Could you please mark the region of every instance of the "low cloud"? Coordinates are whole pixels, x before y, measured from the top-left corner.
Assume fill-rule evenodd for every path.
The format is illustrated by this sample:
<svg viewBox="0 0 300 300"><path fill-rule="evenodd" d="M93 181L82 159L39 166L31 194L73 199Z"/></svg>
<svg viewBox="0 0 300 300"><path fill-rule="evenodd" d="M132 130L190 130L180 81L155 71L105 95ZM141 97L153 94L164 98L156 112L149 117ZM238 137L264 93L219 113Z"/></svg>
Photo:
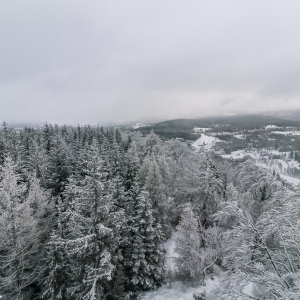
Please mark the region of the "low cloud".
<svg viewBox="0 0 300 300"><path fill-rule="evenodd" d="M103 1L81 1L73 0L40 2L32 1L11 1L3 0L0 5L0 118L12 122L34 121L41 122L52 120L59 122L104 122L130 119L191 117L229 112L300 108L300 65L299 54L300 46L299 17L300 2L284 3L280 1L206 1Z"/></svg>

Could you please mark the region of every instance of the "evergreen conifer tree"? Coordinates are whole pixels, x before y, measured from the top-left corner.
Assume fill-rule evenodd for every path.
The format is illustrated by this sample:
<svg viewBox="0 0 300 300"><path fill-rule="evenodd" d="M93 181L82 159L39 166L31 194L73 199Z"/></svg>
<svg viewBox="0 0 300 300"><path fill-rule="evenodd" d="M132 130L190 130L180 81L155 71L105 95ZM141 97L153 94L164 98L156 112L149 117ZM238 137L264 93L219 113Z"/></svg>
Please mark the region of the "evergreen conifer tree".
<svg viewBox="0 0 300 300"><path fill-rule="evenodd" d="M7 157L0 173L0 278L0 290L5 299L31 299L33 291L29 287L35 281L37 281L39 262L35 257L38 253L39 248L40 236L34 203L30 197L26 199L26 194L27 186L22 181L19 175L15 171L15 166L11 158Z"/></svg>
<svg viewBox="0 0 300 300"><path fill-rule="evenodd" d="M187 276L187 278L195 279L199 278L202 270L201 269L202 261L201 263L200 248L201 241L200 238L200 233L197 218L196 218L190 205L185 208L181 221L177 227L178 232L178 236L176 240L176 245L175 250L179 255L176 259L176 264L179 272L183 277Z"/></svg>
<svg viewBox="0 0 300 300"><path fill-rule="evenodd" d="M135 201L132 228L133 233L132 240L131 271L131 283L134 291L145 290L149 290L157 288L163 283L164 277L164 268L163 264L164 258L164 250L162 244L162 240L163 238L159 223L156 223L152 213L152 209L147 192L141 191Z"/></svg>

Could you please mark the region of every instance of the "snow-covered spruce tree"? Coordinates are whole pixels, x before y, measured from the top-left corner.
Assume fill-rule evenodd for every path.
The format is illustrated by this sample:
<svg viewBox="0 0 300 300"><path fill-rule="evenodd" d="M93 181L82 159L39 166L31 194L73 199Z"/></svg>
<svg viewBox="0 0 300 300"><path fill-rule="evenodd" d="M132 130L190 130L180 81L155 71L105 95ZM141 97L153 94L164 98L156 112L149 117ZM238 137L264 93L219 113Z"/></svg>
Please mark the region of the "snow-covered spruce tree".
<svg viewBox="0 0 300 300"><path fill-rule="evenodd" d="M56 137L52 139L53 148L49 152L49 161L47 178L48 186L52 191L52 196L56 196L60 195L63 191L69 177L72 172L71 157L70 158L71 152L68 146L64 140L61 136L57 135Z"/></svg>
<svg viewBox="0 0 300 300"><path fill-rule="evenodd" d="M140 182L138 174L139 164L139 159L137 155L134 141L126 155L125 190L125 199L124 207L126 218L126 228L127 232L125 232L122 247L122 252L124 259L124 270L126 278L126 290L135 293L139 291L148 290L158 287L163 282L164 274L163 264L164 254L162 243L163 238L159 223L156 222L153 215L152 205L147 192L140 187Z"/></svg>
<svg viewBox="0 0 300 300"><path fill-rule="evenodd" d="M83 200L87 201L91 205L91 209L89 212L90 217L87 220L89 225L86 234L92 234L93 235L92 239L87 238L89 251L84 254L83 260L85 264L84 293L83 299L87 299L91 300L96 299L103 293L103 282L111 280L113 265L111 264L110 243L112 237L112 229L107 226L111 217L111 206L112 202L111 195L106 193L104 183L102 182L101 163L99 159L97 148L95 142L93 141L90 152L90 160L87 165L87 174L83 180L82 191L81 190Z"/></svg>
<svg viewBox="0 0 300 300"><path fill-rule="evenodd" d="M39 250L40 244L40 235L38 223L43 204L37 206L31 197L32 189L29 193L29 198L27 198L25 193L27 189L26 184L22 183L21 178L16 174L14 165L10 157L7 157L1 170L0 185L0 278L0 290L5 300L18 299L32 299L33 295L33 289L29 286L38 280L40 259Z"/></svg>
<svg viewBox="0 0 300 300"><path fill-rule="evenodd" d="M149 194L150 199L152 204L154 216L158 222L165 223L166 219L167 199L166 190L166 186L160 172L159 166L155 158L153 153L151 156L147 157L144 161L142 169L145 177L144 180L144 185Z"/></svg>
<svg viewBox="0 0 300 300"><path fill-rule="evenodd" d="M132 289L131 283L132 271L132 262L131 258L132 252L132 240L133 232L132 228L133 224L133 217L135 200L138 195L139 191L139 180L138 175L139 163L139 159L136 151L135 142L133 142L130 148L126 154L125 163L124 193L124 200L119 202L119 206L124 209L126 218L126 222L124 227L124 231L123 240L120 248L121 248L123 259L123 266L125 274L126 282L126 290Z"/></svg>
<svg viewBox="0 0 300 300"><path fill-rule="evenodd" d="M15 165L16 164L17 164L19 160L20 150L20 140L19 136L16 131L12 128L8 127L7 123L3 121L2 127L3 125L3 130L0 131L0 163L3 164L6 157L10 156Z"/></svg>
<svg viewBox="0 0 300 300"><path fill-rule="evenodd" d="M111 179L116 172L118 168L118 160L114 159L118 157L118 150L112 146L114 146L114 145L110 143L110 142L107 136L104 136L103 140L101 145L99 145L100 152L100 156L102 161L102 169L105 174L107 180ZM115 164L116 160L117 162L115 166Z"/></svg>
<svg viewBox="0 0 300 300"><path fill-rule="evenodd" d="M77 299L91 300L100 299L104 297L105 282L111 280L114 267L111 262L110 246L113 235L112 229L108 227L112 217L112 198L106 189L105 175L103 174L101 169L102 165L96 140L93 140L87 151L83 180L77 183L78 187L74 188L66 187L66 192L63 194L65 199L69 198L70 203L63 215L62 220L63 234L61 242L63 246L66 257L71 264L70 267L74 275L68 287L68 293L72 299Z"/></svg>
<svg viewBox="0 0 300 300"><path fill-rule="evenodd" d="M160 138L155 134L153 130L151 130L150 134L147 135L143 147L143 151L144 157L153 155L156 157L163 155L164 151L162 146L162 142Z"/></svg>
<svg viewBox="0 0 300 300"><path fill-rule="evenodd" d="M203 189L202 192L201 199L199 203L195 202L193 204L196 210L198 216L200 217L201 225L206 228L212 224L212 216L218 209L219 204L222 202L223 190L223 183L221 179L220 174L216 167L208 156L206 156L206 166L204 171L201 177L202 181L200 183Z"/></svg>
<svg viewBox="0 0 300 300"><path fill-rule="evenodd" d="M57 217L56 222L56 226L51 235L47 247L47 253L46 260L48 268L48 273L43 286L43 299L64 299L64 300L80 298L79 294L82 288L82 284L85 268L85 262L80 260L84 257L88 241L93 238L88 234L89 226L87 218L89 215L89 203L81 198L81 188L78 183L74 178L70 178L63 194L63 198L57 197L56 206Z"/></svg>
<svg viewBox="0 0 300 300"><path fill-rule="evenodd" d="M155 289L161 285L164 279L164 269L163 265L164 257L164 250L161 242L162 240L162 235L159 223L156 223L152 213L151 204L147 192L141 190L135 201L132 226L132 244L131 267L131 283L134 291Z"/></svg>
<svg viewBox="0 0 300 300"><path fill-rule="evenodd" d="M73 299L72 286L73 281L74 283L74 278L79 275L73 271L77 271L71 268L73 262L70 258L70 255L67 255L66 250L65 241L62 237L60 220L58 220L58 230L53 230L46 248L46 253L45 260L47 264L47 270L46 277L42 285L43 292L42 295L42 299L53 300L63 300Z"/></svg>
<svg viewBox="0 0 300 300"><path fill-rule="evenodd" d="M50 149L51 150L53 145L52 144L52 139L54 134L53 130L53 126L50 124L49 126L47 122L43 128L42 135L42 141L44 148L47 152L48 153L50 153Z"/></svg>
<svg viewBox="0 0 300 300"><path fill-rule="evenodd" d="M45 149L34 140L31 140L28 146L28 150L24 149L22 160L22 172L25 176L27 175L35 172L37 179L38 177L43 186L45 185L45 180L47 173L47 169L49 162L49 158L47 154Z"/></svg>
<svg viewBox="0 0 300 300"><path fill-rule="evenodd" d="M51 200L50 196L50 192L43 189L40 184L40 181L37 177L35 171L29 178L29 182L28 184L29 188L27 196L27 202L31 209L32 216L36 223L36 240L35 238L36 250L35 254L31 258L32 262L32 266L36 266L38 263L37 271L39 275L37 279L34 283L38 288L37 292L40 294L41 290L41 286L44 280L46 266L45 262L46 252L46 244L49 239L50 234L54 225L53 219L53 215L54 207Z"/></svg>
<svg viewBox="0 0 300 300"><path fill-rule="evenodd" d="M137 152L136 147L136 143L132 142L130 149L127 152L125 157L124 176L124 182L125 192L128 196L132 193L131 192L132 189L139 180L139 175L140 161Z"/></svg>
<svg viewBox="0 0 300 300"><path fill-rule="evenodd" d="M183 278L196 279L200 278L202 271L202 265L203 265L200 253L200 244L201 244L199 228L198 221L193 212L190 204L184 210L181 221L177 227L178 232L178 236L175 242L175 251L178 255L175 261L177 266L178 272Z"/></svg>
<svg viewBox="0 0 300 300"><path fill-rule="evenodd" d="M6 122L3 122L2 125L2 130L0 130L0 164L3 165L6 157L9 156L9 147L8 143L9 139L8 127Z"/></svg>
<svg viewBox="0 0 300 300"><path fill-rule="evenodd" d="M124 152L122 148L122 144L116 142L115 137L110 147L109 151L106 153L107 169L107 173L109 178L113 178L119 176L123 176L124 174L124 166L125 162L124 161Z"/></svg>
<svg viewBox="0 0 300 300"><path fill-rule="evenodd" d="M110 240L109 249L111 256L111 262L114 267L112 274L112 279L106 282L104 291L107 298L111 300L120 299L124 295L125 287L125 278L123 260L122 248L126 240L127 235L128 231L127 221L124 208L125 202L125 194L124 189L123 182L122 178L118 177L111 179L107 188L108 194L112 196L111 210L110 217L108 221L107 226L112 229L113 238Z"/></svg>

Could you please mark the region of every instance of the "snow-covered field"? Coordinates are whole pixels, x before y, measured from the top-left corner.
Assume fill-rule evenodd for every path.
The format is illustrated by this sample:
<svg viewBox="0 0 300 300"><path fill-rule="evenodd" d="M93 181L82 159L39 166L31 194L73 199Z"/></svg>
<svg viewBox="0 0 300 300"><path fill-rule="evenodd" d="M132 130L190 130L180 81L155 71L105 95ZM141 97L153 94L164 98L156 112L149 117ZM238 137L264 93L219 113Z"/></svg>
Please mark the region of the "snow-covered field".
<svg viewBox="0 0 300 300"><path fill-rule="evenodd" d="M245 139L245 135L243 134L235 134L237 135L232 135L236 138L241 139Z"/></svg>
<svg viewBox="0 0 300 300"><path fill-rule="evenodd" d="M137 129L141 127L149 126L151 125L145 125L141 123L137 123L131 127L134 129Z"/></svg>
<svg viewBox="0 0 300 300"><path fill-rule="evenodd" d="M277 129L282 128L275 125L268 125L264 128L267 129Z"/></svg>
<svg viewBox="0 0 300 300"><path fill-rule="evenodd" d="M240 159L246 156L251 156L253 158L258 158L259 156L260 155L256 152L251 152L243 150L239 150L231 152L231 154L228 154L220 155L224 158L231 159Z"/></svg>
<svg viewBox="0 0 300 300"><path fill-rule="evenodd" d="M246 156L250 156L252 158L256 165L267 169L274 170L278 173L279 173L281 178L286 181L294 185L294 186L298 186L300 183L300 179L295 177L290 176L285 174L286 173L288 168L291 167L298 167L299 169L299 163L294 160L290 160L287 162L286 160L278 159L276 160L283 164L283 168L281 170L277 165L262 162L260 159L262 157L260 153L256 152L247 152L244 150L237 150L239 151L235 151L230 154L222 155L223 158L232 159L240 159ZM284 152L279 152L275 150L268 150L267 153L269 154L278 155L287 154Z"/></svg>
<svg viewBox="0 0 300 300"><path fill-rule="evenodd" d="M192 145L196 150L208 150L213 149L211 148L216 145L214 144L217 142L223 142L223 141L215 137L202 134L200 138L195 141Z"/></svg>
<svg viewBox="0 0 300 300"><path fill-rule="evenodd" d="M211 128L206 128L194 127L193 131L194 129L194 132L204 132L212 130Z"/></svg>
<svg viewBox="0 0 300 300"><path fill-rule="evenodd" d="M272 131L273 134L281 134L287 136L300 136L300 131Z"/></svg>
<svg viewBox="0 0 300 300"><path fill-rule="evenodd" d="M298 186L300 183L300 179L298 178L286 175L280 174L280 177L286 181L294 185L294 186Z"/></svg>

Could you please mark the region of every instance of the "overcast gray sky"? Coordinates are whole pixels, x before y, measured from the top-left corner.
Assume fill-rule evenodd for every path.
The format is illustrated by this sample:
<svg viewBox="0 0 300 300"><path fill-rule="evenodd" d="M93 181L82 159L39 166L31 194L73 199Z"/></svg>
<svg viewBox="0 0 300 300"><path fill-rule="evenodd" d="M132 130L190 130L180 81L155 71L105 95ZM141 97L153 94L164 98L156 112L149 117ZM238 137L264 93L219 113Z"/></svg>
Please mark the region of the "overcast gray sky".
<svg viewBox="0 0 300 300"><path fill-rule="evenodd" d="M300 108L300 1L257 0L208 0L204 1L176 0L105 0L85 1L73 0L0 0L0 121L17 122L31 121L40 122L102 122L128 119L194 117L206 114L228 113L241 110L289 109Z"/></svg>

